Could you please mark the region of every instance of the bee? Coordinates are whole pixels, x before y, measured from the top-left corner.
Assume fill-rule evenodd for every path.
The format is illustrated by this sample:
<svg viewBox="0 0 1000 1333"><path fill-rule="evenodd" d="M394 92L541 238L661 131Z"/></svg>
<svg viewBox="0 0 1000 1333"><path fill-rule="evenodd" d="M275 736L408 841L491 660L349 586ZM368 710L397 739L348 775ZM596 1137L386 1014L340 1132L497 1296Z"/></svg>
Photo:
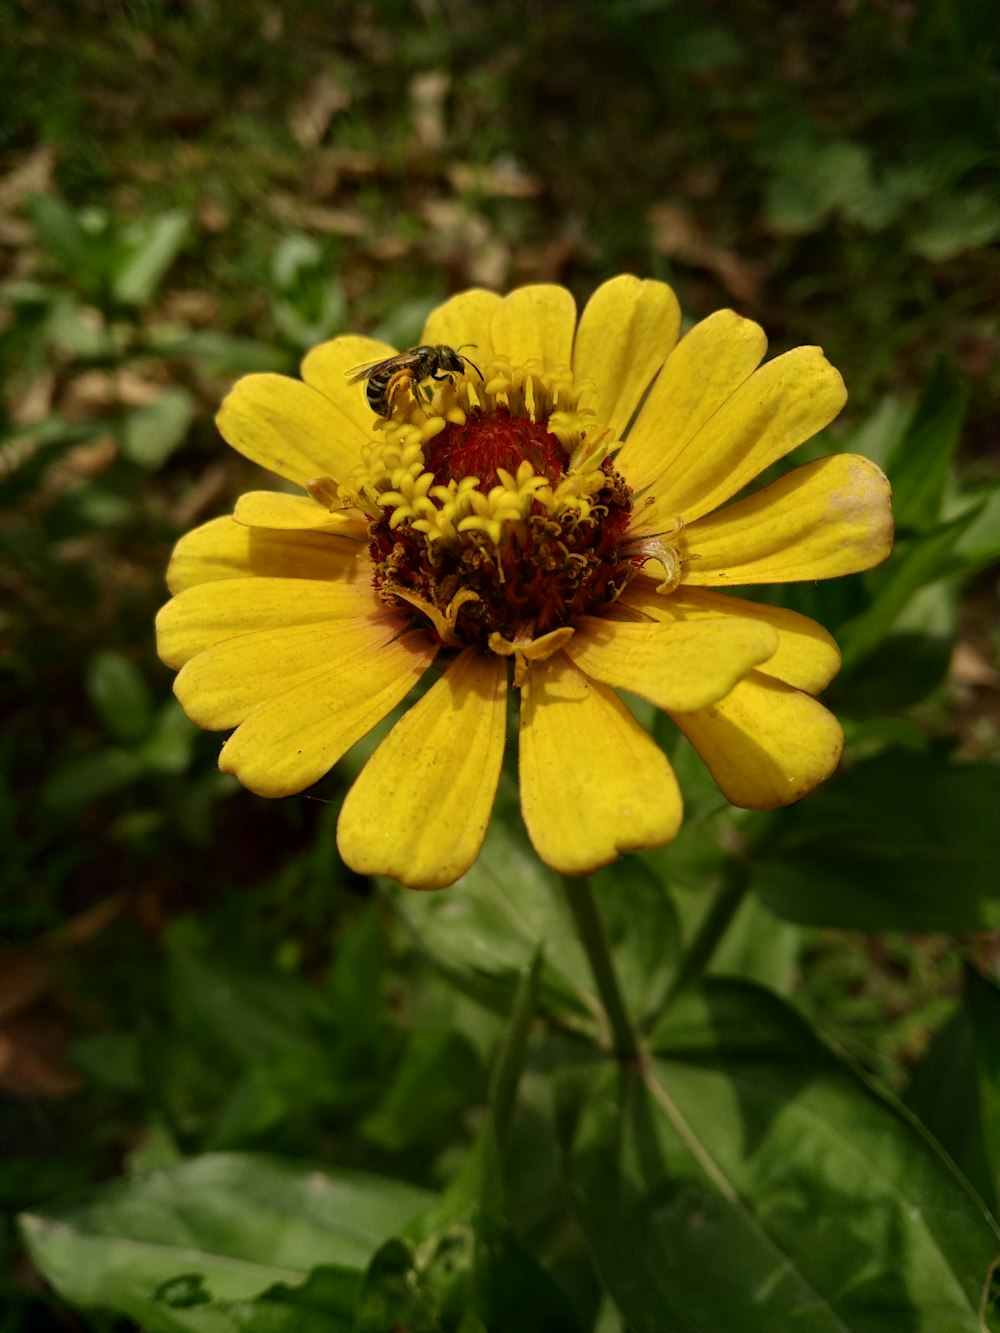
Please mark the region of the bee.
<svg viewBox="0 0 1000 1333"><path fill-rule="evenodd" d="M379 416L386 417L390 415L394 397L403 388L413 389L428 379L440 382L463 373L465 365L469 366L483 379L482 373L472 361L461 354L462 350L445 345L420 345L404 351L386 359L357 366L346 372L350 383L366 382L366 395L369 406Z"/></svg>

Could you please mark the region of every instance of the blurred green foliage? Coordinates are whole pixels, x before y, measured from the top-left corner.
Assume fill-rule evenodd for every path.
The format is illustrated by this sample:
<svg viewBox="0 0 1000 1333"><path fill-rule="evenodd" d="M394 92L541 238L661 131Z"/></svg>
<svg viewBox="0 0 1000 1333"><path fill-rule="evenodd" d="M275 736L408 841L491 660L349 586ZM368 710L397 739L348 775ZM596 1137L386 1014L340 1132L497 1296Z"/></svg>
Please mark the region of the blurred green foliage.
<svg viewBox="0 0 1000 1333"><path fill-rule="evenodd" d="M753 1323L749 1294L816 1306L812 1328L875 1328L974 1329L996 1232L924 1132L932 1132L990 1207L997 1202L997 637L992 577L1000 555L998 332L997 28L986 0L840 7L654 0L598 4L148 0L130 5L24 0L6 9L0 59L0 851L0 1112L1 1128L0 1331L243 1330L628 1330L777 1327L769 1305ZM893 481L900 541L890 563L865 575L782 594L837 634L846 664L828 696L849 735L844 775L800 808L774 816L733 813L662 719L654 724L683 781L688 816L679 842L601 873L597 893L630 1009L654 1043L656 1080L640 1084L602 1059L595 1043L599 1006L558 885L525 847L512 781L504 782L485 852L459 891L424 897L361 881L339 863L332 835L340 798L375 740L368 737L310 797L266 804L216 771L217 742L185 721L154 652L151 627L172 542L255 483L251 468L222 446L210 419L232 378L251 370L293 371L304 349L349 327L412 344L433 302L459 286L558 279L583 298L604 275L627 269L673 281L689 318L732 303L785 345L822 342L853 394L842 424L794 457L852 448L880 461ZM728 927L703 983L682 961L717 925ZM724 1251L732 1306L712 1302ZM886 1268L847 1293L874 1253ZM818 1043L803 1014L849 1063Z"/></svg>

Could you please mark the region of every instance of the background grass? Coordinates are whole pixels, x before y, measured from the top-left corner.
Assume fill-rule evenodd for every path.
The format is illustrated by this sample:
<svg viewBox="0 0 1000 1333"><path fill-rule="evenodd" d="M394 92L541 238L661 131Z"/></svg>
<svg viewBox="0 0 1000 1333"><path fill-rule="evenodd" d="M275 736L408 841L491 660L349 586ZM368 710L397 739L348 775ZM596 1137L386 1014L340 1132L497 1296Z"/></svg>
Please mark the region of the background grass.
<svg viewBox="0 0 1000 1333"><path fill-rule="evenodd" d="M624 269L673 282L691 321L727 304L762 322L776 350L817 341L844 374L851 394L843 429L868 421L887 439L933 371L968 396L957 466L965 486L998 480L1000 249L997 27L988 1L785 6L758 0L560 4L173 0L8 3L0 12L0 264L4 302L0 332L0 837L3 859L0 998L0 1199L13 1210L136 1163L221 1144L336 1156L440 1183L482 1089L485 1062L474 1019L448 1049L424 1053L430 1070L450 1070L420 1133L408 1141L379 1098L406 1039L446 1005L403 941L371 926L370 888L339 864L331 835L339 797L363 756L351 757L315 798L263 803L214 770L219 739L196 732L175 709L150 629L170 548L180 532L227 509L254 473L217 438L211 415L235 375L264 367L292 372L305 347L348 328L411 345L433 303L466 285L561 281L583 300L600 280ZM963 952L949 936L865 936L781 927L767 960L822 1029L897 1089L953 1006ZM974 758L996 758L1000 715L993 574L969 582L946 652L893 718ZM372 1018L323 1097L305 1096L293 1057L244 1108L226 1102L257 1041L337 1029L338 997ZM93 1327L47 1298L7 1232L14 1273L0 1330ZM233 1028L207 1022L197 991L213 995ZM257 993L261 967L277 990Z"/></svg>

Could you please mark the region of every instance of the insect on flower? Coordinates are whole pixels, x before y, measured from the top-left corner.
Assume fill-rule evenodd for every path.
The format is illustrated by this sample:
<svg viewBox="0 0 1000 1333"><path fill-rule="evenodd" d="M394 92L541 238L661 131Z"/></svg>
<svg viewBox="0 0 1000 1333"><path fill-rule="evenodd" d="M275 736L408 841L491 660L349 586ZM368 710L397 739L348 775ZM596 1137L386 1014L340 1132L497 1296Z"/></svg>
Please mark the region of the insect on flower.
<svg viewBox="0 0 1000 1333"><path fill-rule="evenodd" d="M598 287L579 316L571 293L554 285L458 293L429 315L420 345L394 355L387 345L346 333L308 353L300 381L270 373L247 376L232 389L218 415L221 433L238 451L301 489L254 492L180 540L167 575L173 597L157 618L160 657L178 671L175 692L189 717L204 728L231 731L219 765L260 796L286 797L312 786L430 675L430 686L394 724L349 788L338 821L338 848L350 868L425 890L453 883L471 867L483 843L502 769L512 691L518 694L518 781L524 825L539 856L563 875L589 874L624 852L668 844L681 828L683 795L666 755L617 694L638 695L667 715L708 767L724 797L738 807L765 811L797 801L832 775L844 740L838 721L817 699L841 664L836 642L821 626L790 609L733 595L739 588L831 578L871 568L889 555L893 532L888 479L864 456L841 452L803 464L745 495L749 483L834 419L847 398L843 380L817 347L799 347L766 362L764 329L733 311L717 311L680 336L680 305L667 284L623 274ZM386 359L355 367L356 358L380 353ZM361 381L376 419L358 400ZM475 347L482 371L461 354Z"/></svg>
<svg viewBox="0 0 1000 1333"><path fill-rule="evenodd" d="M366 395L369 406L378 416L389 417L396 394L404 388L410 390L427 380L442 381L454 375L462 375L465 365L471 366L482 380L482 373L472 361L461 354L462 350L445 345L419 345L383 360L356 366L346 372L350 383L367 382Z"/></svg>

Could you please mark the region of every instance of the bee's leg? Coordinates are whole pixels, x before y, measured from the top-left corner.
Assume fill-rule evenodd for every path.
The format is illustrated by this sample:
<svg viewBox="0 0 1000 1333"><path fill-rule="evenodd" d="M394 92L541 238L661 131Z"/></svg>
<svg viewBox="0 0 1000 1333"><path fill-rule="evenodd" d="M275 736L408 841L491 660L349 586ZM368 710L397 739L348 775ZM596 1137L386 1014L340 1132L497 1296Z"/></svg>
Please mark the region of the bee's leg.
<svg viewBox="0 0 1000 1333"><path fill-rule="evenodd" d="M408 368L403 368L393 373L386 386L385 393L385 398L388 404L392 405L396 395L403 387L410 387L412 392L412 374Z"/></svg>

